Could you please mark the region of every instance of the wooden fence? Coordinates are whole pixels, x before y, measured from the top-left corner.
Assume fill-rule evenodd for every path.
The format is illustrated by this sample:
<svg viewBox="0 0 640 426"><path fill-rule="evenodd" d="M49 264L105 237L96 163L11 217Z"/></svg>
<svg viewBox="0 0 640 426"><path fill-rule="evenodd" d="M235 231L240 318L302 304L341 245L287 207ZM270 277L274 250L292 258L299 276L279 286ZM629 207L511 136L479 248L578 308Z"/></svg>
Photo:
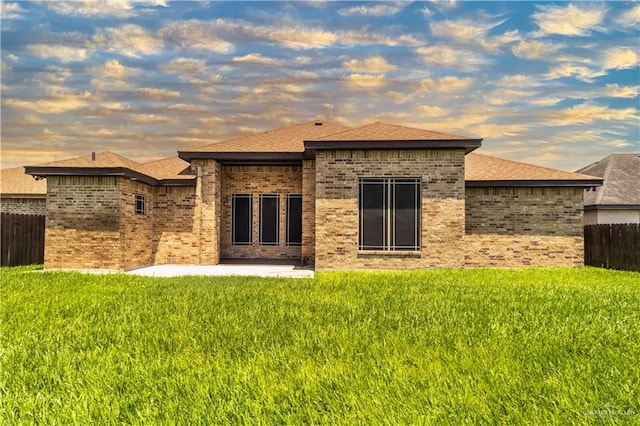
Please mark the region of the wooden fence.
<svg viewBox="0 0 640 426"><path fill-rule="evenodd" d="M585 265L615 269L635 271L640 271L640 224L600 224L584 226Z"/></svg>
<svg viewBox="0 0 640 426"><path fill-rule="evenodd" d="M33 264L42 264L44 261L45 215L26 215L5 213L1 213L1 221L0 225L1 229L0 241L1 245L1 266L13 266Z"/></svg>

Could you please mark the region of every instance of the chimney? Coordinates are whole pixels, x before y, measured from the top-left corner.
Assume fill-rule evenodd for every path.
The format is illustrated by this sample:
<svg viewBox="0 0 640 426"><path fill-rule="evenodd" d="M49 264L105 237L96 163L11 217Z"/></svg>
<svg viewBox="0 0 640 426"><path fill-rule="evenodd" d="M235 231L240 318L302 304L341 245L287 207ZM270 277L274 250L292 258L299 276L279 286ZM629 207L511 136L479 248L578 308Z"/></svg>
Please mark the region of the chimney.
<svg viewBox="0 0 640 426"><path fill-rule="evenodd" d="M322 126L323 122L322 124L322 121L317 120L316 122L315 120L315 126Z"/></svg>
<svg viewBox="0 0 640 426"><path fill-rule="evenodd" d="M91 161L94 162L96 161L96 154L97 153L93 152L91 154Z"/></svg>

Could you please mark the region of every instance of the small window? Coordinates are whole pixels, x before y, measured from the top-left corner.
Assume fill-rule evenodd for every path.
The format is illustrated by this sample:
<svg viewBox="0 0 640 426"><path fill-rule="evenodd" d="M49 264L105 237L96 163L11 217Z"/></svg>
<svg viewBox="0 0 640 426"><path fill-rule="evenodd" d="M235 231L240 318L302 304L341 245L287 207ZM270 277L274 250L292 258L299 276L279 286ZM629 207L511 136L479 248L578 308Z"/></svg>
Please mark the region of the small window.
<svg viewBox="0 0 640 426"><path fill-rule="evenodd" d="M232 245L251 245L252 241L252 195L248 194L234 194L232 197Z"/></svg>
<svg viewBox="0 0 640 426"><path fill-rule="evenodd" d="M259 245L265 245L275 246L279 245L279 196L276 194L261 194L259 200L260 215L259 230Z"/></svg>
<svg viewBox="0 0 640 426"><path fill-rule="evenodd" d="M135 214L138 215L145 215L145 196L136 194L135 197Z"/></svg>
<svg viewBox="0 0 640 426"><path fill-rule="evenodd" d="M286 216L287 220L286 225L286 246L300 246L302 242L302 196L299 194L287 194L286 199Z"/></svg>
<svg viewBox="0 0 640 426"><path fill-rule="evenodd" d="M415 251L420 250L420 220L421 214L420 179L373 178L373 179L359 179L359 250L366 250Z"/></svg>

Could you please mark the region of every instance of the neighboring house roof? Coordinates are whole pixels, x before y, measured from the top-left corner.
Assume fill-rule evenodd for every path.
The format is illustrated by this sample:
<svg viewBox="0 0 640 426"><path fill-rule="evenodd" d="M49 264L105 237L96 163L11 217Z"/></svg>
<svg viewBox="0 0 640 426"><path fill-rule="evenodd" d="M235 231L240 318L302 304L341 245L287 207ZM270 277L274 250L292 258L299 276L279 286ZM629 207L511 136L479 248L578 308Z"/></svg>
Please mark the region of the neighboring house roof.
<svg viewBox="0 0 640 426"><path fill-rule="evenodd" d="M466 156L465 165L465 182L467 186L586 186L595 186L602 184L602 179L593 176L563 171L485 155L472 153Z"/></svg>
<svg viewBox="0 0 640 426"><path fill-rule="evenodd" d="M604 179L604 184L594 191L587 191L584 195L584 200L585 208L631 208L636 209L640 208L640 153L630 153L628 154L612 154L599 161L582 168L576 172L578 172L600 177Z"/></svg>
<svg viewBox="0 0 640 426"><path fill-rule="evenodd" d="M413 148L417 149L434 148L465 148L467 153L480 146L481 139L475 139L401 126L382 123L374 123L356 128L350 128L322 121L315 121L212 144L188 151L179 151L179 157L188 160L199 158L211 158L224 161L290 160L299 160L303 158L312 158L316 149L404 149Z"/></svg>
<svg viewBox="0 0 640 426"><path fill-rule="evenodd" d="M24 167L17 167L15 168L4 169L0 170L0 183L1 189L0 191L3 198L42 198L46 196L46 180L37 180L32 176L25 173Z"/></svg>
<svg viewBox="0 0 640 426"><path fill-rule="evenodd" d="M111 152L103 152L96 154L55 161L34 166L25 166L26 173L37 176L76 175L105 176L122 176L154 185L171 186L192 185L195 177L190 171L190 164L176 157L167 158L146 163L139 163Z"/></svg>

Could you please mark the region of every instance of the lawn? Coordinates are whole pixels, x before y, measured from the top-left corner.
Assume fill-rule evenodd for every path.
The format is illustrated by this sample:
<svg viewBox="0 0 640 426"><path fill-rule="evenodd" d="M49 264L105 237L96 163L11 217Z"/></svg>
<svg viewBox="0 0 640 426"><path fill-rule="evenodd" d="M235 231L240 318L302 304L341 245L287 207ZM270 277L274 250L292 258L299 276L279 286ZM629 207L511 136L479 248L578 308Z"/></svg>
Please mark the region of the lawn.
<svg viewBox="0 0 640 426"><path fill-rule="evenodd" d="M445 270L390 273L317 273L314 280L219 277L154 278L117 275L30 272L28 268L9 268L1 271L0 410L4 423L78 424L103 423L254 424L497 424L638 424L640 420L640 274L597 269Z"/></svg>

